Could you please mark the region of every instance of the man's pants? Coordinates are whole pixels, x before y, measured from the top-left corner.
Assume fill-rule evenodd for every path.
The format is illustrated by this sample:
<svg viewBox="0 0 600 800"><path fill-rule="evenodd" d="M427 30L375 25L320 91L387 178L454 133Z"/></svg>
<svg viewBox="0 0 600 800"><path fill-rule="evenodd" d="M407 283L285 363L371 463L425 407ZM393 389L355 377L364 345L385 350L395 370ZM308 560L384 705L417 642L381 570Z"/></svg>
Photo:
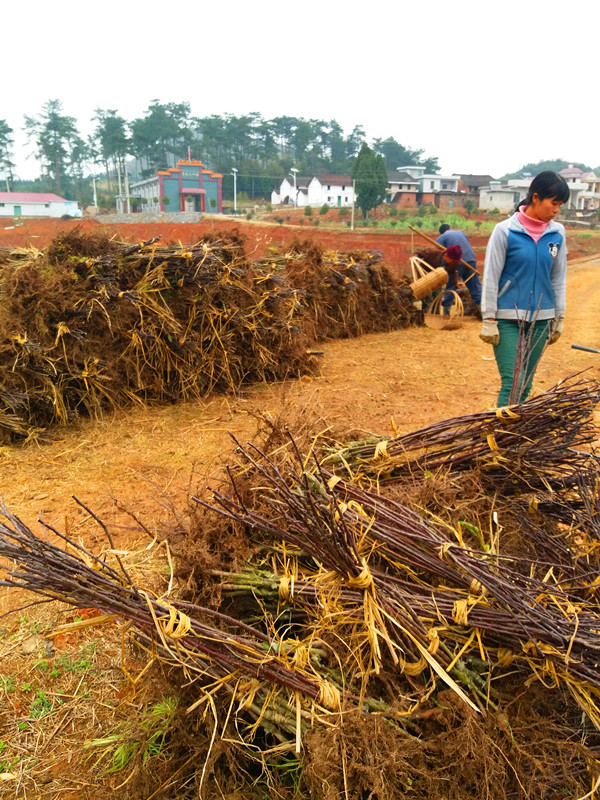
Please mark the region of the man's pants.
<svg viewBox="0 0 600 800"><path fill-rule="evenodd" d="M471 279L465 284L475 305L480 306L481 304L482 289L479 275L475 270L474 274L465 264L460 263L457 268L458 276L465 282L467 278ZM450 275L445 289L446 293L441 305L445 308L452 306L454 299L453 295L449 293L450 289L456 291L456 285ZM470 261L465 263L469 263L476 270L476 261Z"/></svg>
<svg viewBox="0 0 600 800"><path fill-rule="evenodd" d="M520 374L515 374L515 360L519 338L519 323L515 320L497 320L500 337L499 344L494 346L494 354L501 379L501 388L497 403L498 407L508 405L514 379L521 390L519 398L513 399L513 403L521 402L526 399L531 388L535 372L548 338L551 320L539 320L533 323L523 322L526 341L525 354L521 367Z"/></svg>

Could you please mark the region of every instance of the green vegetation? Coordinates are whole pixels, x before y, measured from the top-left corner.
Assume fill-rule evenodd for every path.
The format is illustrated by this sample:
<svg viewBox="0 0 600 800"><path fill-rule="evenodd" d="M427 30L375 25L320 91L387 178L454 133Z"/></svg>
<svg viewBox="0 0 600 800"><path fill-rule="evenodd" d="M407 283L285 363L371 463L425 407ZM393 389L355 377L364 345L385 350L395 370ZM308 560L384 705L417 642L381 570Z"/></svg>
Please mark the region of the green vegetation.
<svg viewBox="0 0 600 800"><path fill-rule="evenodd" d="M387 173L383 157L376 153L364 142L352 169L351 176L355 182L357 195L356 204L362 210L363 220L367 218L368 212L382 203L386 196L387 180Z"/></svg>
<svg viewBox="0 0 600 800"><path fill-rule="evenodd" d="M106 736L86 742L83 747L93 751L89 758L94 758L93 769L100 768L101 774L111 774L123 770L135 758L139 758L143 766L151 758L164 752L169 731L174 721L177 710L177 700L166 695L162 700L135 716L118 724L114 731Z"/></svg>
<svg viewBox="0 0 600 800"><path fill-rule="evenodd" d="M304 215L307 217L312 217L313 213L313 210L311 206L309 205L304 208Z"/></svg>

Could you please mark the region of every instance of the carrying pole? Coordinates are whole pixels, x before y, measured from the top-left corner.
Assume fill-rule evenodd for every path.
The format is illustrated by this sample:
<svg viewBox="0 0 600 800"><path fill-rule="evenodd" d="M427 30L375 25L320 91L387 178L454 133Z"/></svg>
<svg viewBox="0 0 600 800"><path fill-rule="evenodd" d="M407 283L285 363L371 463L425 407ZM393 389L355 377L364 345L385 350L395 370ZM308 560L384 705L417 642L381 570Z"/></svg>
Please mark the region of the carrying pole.
<svg viewBox="0 0 600 800"><path fill-rule="evenodd" d="M437 241L428 236L418 229L413 227L409 225L408 227L423 238L445 252L447 249ZM467 267L471 270L473 274L478 274L476 269L475 269L461 258L460 263ZM464 281L466 282L471 279L472 275Z"/></svg>

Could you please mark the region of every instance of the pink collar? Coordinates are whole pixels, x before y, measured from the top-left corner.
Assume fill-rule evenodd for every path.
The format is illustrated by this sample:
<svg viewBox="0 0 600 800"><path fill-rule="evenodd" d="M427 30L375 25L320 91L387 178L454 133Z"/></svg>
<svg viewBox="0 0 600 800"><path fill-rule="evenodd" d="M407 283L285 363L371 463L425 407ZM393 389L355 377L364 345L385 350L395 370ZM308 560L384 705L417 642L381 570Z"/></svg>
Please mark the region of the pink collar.
<svg viewBox="0 0 600 800"><path fill-rule="evenodd" d="M537 243L550 223L533 218L524 213L525 206L521 206L517 213L517 219L523 226L527 232L534 240Z"/></svg>

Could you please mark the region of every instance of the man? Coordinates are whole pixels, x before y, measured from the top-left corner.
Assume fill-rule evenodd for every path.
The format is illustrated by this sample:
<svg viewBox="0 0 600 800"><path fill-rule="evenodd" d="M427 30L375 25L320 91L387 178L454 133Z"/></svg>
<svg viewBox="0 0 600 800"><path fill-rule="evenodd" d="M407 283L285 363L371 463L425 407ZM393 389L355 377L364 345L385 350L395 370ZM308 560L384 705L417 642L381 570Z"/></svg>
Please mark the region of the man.
<svg viewBox="0 0 600 800"><path fill-rule="evenodd" d="M459 288L463 288L465 284L459 274L460 262L462 255L462 248L458 245L451 245L446 251L436 248L427 248L416 253L417 256L434 268L443 267L448 274L448 280L444 292L451 290L455 291ZM446 294L442 303L446 314L453 301L453 295ZM423 306L425 310L439 293L439 290L434 292L423 300ZM450 302L445 302L447 297Z"/></svg>
<svg viewBox="0 0 600 800"><path fill-rule="evenodd" d="M462 251L462 259L473 268L474 272L462 263L458 265L457 270L459 277L463 280L480 315L480 311L482 292L481 282L477 272L475 255L468 238L465 233L459 230L451 229L449 225L444 223L439 228L439 236L436 241L443 246L447 248L458 245ZM446 307L452 305L452 296L447 294L442 304ZM445 290L453 289L449 282Z"/></svg>

